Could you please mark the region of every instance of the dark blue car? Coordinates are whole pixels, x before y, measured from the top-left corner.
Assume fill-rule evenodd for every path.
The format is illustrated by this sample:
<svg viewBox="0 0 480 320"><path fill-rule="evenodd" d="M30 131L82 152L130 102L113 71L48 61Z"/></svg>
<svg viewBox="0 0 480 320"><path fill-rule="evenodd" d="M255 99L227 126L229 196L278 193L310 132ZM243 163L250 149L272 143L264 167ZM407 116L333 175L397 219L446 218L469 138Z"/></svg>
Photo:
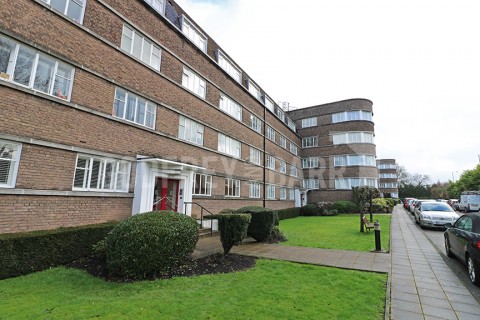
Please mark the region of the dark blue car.
<svg viewBox="0 0 480 320"><path fill-rule="evenodd" d="M460 217L453 225L447 224L447 229L444 234L445 240L445 247L447 256L452 257L453 255L459 258L467 265L469 277L471 282L477 285L480 285L480 213L469 213Z"/></svg>

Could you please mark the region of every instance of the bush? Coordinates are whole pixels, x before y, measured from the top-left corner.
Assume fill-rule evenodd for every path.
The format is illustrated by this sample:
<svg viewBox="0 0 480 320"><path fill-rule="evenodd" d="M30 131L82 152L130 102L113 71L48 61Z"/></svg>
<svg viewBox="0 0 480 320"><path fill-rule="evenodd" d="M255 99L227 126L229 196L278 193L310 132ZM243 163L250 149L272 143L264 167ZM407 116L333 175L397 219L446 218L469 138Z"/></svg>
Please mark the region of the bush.
<svg viewBox="0 0 480 320"><path fill-rule="evenodd" d="M220 238L222 245L225 254L228 254L233 246L241 242L245 237L247 233L247 230L251 220L251 214L219 214L215 215L215 219L218 219L218 222L220 234Z"/></svg>
<svg viewBox="0 0 480 320"><path fill-rule="evenodd" d="M0 236L0 279L22 275L69 263L75 260L91 255L93 251L93 245L105 237L113 228L117 223L116 222L69 228L61 228L53 230L38 231L26 233L6 234Z"/></svg>
<svg viewBox="0 0 480 320"><path fill-rule="evenodd" d="M270 209L261 207L251 206L247 206L249 207L244 207L237 210L237 213L247 213L251 214L251 220L250 224L248 228L247 234L256 240L260 242L266 241L270 235L275 226L276 221L278 221L278 214L274 211Z"/></svg>
<svg viewBox="0 0 480 320"><path fill-rule="evenodd" d="M301 207L295 207L294 208L290 208L286 209L278 210L277 213L279 220L281 220L293 218L300 216Z"/></svg>
<svg viewBox="0 0 480 320"><path fill-rule="evenodd" d="M196 221L191 217L170 211L153 211L132 216L119 224L106 236L106 253L107 269L111 275L135 279L147 279L165 273L185 261L194 250L198 237L198 226Z"/></svg>
<svg viewBox="0 0 480 320"><path fill-rule="evenodd" d="M317 204L315 203L310 203L302 207L300 212L302 216L315 216L319 215L320 211L320 210Z"/></svg>
<svg viewBox="0 0 480 320"><path fill-rule="evenodd" d="M331 208L331 210L336 210L338 214L339 213L354 213L359 211L358 207L354 202L346 200L341 200L343 201L338 201L334 202Z"/></svg>

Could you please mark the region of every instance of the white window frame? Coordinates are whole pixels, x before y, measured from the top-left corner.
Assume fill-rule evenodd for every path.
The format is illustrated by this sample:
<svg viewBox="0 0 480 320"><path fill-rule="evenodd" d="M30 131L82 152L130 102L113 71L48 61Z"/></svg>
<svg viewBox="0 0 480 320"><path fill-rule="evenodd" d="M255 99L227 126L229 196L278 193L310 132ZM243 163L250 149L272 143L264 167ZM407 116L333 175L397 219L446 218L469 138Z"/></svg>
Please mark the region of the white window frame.
<svg viewBox="0 0 480 320"><path fill-rule="evenodd" d="M240 197L240 191L241 185L240 180L237 179L225 178L225 197Z"/></svg>
<svg viewBox="0 0 480 320"><path fill-rule="evenodd" d="M196 46L202 50L203 52L207 52L208 42L208 37L200 31L200 29L196 26L184 15L182 15L180 19L182 33Z"/></svg>
<svg viewBox="0 0 480 320"><path fill-rule="evenodd" d="M182 81L182 86L201 98L205 99L206 95L206 81L196 73L184 66L183 68Z"/></svg>
<svg viewBox="0 0 480 320"><path fill-rule="evenodd" d="M220 110L221 110L230 116L237 120L241 122L242 120L242 116L243 108L229 97L223 94L220 95L219 106Z"/></svg>
<svg viewBox="0 0 480 320"><path fill-rule="evenodd" d="M145 0L146 3L150 5L153 9L163 15L164 15L166 2L165 0Z"/></svg>
<svg viewBox="0 0 480 320"><path fill-rule="evenodd" d="M154 69L160 71L162 51L160 47L156 45L153 41L149 40L135 29L125 24L124 23L122 31L121 49L137 59L148 65ZM140 45L140 49L138 52L139 56L136 55L137 50L134 50L134 44ZM148 56L145 60L144 53L144 49L149 49L150 54ZM129 39L130 43L128 46L126 38Z"/></svg>
<svg viewBox="0 0 480 320"><path fill-rule="evenodd" d="M280 146L285 149L287 148L287 141L286 137L280 134L279 141Z"/></svg>
<svg viewBox="0 0 480 320"><path fill-rule="evenodd" d="M352 132L334 133L332 136L332 141L334 145L345 144L366 143L373 144L374 142L374 134L371 132L358 132L354 131L356 132Z"/></svg>
<svg viewBox="0 0 480 320"><path fill-rule="evenodd" d="M285 113L278 105L275 109L275 114L277 117L278 118L283 122L285 122Z"/></svg>
<svg viewBox="0 0 480 320"><path fill-rule="evenodd" d="M379 164L378 167L378 169L382 169L380 170L387 169L397 169L397 165L393 164Z"/></svg>
<svg viewBox="0 0 480 320"><path fill-rule="evenodd" d="M319 166L319 158L317 157L310 157L306 158L302 158L302 169L313 168L318 168Z"/></svg>
<svg viewBox="0 0 480 320"><path fill-rule="evenodd" d="M287 165L285 161L281 160L279 160L279 172L282 173L286 174L287 170Z"/></svg>
<svg viewBox="0 0 480 320"><path fill-rule="evenodd" d="M253 130L259 133L262 133L262 122L259 118L252 114L250 116L250 120L251 124L250 125Z"/></svg>
<svg viewBox="0 0 480 320"><path fill-rule="evenodd" d="M257 100L261 101L261 92L258 86L253 83L249 78L247 81L248 90Z"/></svg>
<svg viewBox="0 0 480 320"><path fill-rule="evenodd" d="M75 172L73 179L72 186L72 191L84 191L107 192L128 192L129 188L130 173L131 163L128 161L83 154L78 154L76 159ZM106 165L110 165L112 170L110 173L110 185L114 187L107 188L106 185L107 170L108 166ZM83 177L81 181L82 186L76 186L77 178L77 174L82 173ZM97 179L97 187L92 187L92 178ZM86 161L85 166L79 166L79 160L81 159ZM94 163L99 163L98 172L94 172ZM95 173L99 174L95 177L91 175ZM121 181L122 185L118 186L119 181Z"/></svg>
<svg viewBox="0 0 480 320"><path fill-rule="evenodd" d="M305 118L301 120L302 126L302 128L305 128L317 126L317 117L308 117L310 118Z"/></svg>
<svg viewBox="0 0 480 320"><path fill-rule="evenodd" d="M296 125L294 121L287 117L287 124L290 129L295 132L296 132Z"/></svg>
<svg viewBox="0 0 480 320"><path fill-rule="evenodd" d="M295 143L291 142L290 143L290 152L293 154L298 155L298 147Z"/></svg>
<svg viewBox="0 0 480 320"><path fill-rule="evenodd" d="M207 174L195 173L194 175L193 184L192 195L197 196L211 196L212 190L212 176ZM199 185L198 190L196 193L197 185L197 176L199 179Z"/></svg>
<svg viewBox="0 0 480 320"><path fill-rule="evenodd" d="M260 150L253 147L250 147L250 162L254 164L259 165L261 164L261 152Z"/></svg>
<svg viewBox="0 0 480 320"><path fill-rule="evenodd" d="M12 142L4 140L0 140L0 169L5 170L6 174L6 182L0 182L0 188L15 188L22 148L22 144ZM8 148L9 152L4 151Z"/></svg>
<svg viewBox="0 0 480 320"><path fill-rule="evenodd" d="M310 137L306 137L302 138L302 148L308 148L317 147L318 145L318 136L312 136Z"/></svg>
<svg viewBox="0 0 480 320"><path fill-rule="evenodd" d="M291 188L289 190L289 200L295 200L295 189Z"/></svg>
<svg viewBox="0 0 480 320"><path fill-rule="evenodd" d="M287 188L285 187L280 187L280 192L279 190L280 196L280 200L287 200Z"/></svg>
<svg viewBox="0 0 480 320"><path fill-rule="evenodd" d="M216 49L217 58L217 62L220 67L236 81L241 84L242 78L242 73L241 69L234 64L220 49Z"/></svg>
<svg viewBox="0 0 480 320"><path fill-rule="evenodd" d="M336 178L335 181L335 189L338 190L351 190L353 186L354 187L359 186L369 186L373 187L378 188L378 180L374 178Z"/></svg>
<svg viewBox="0 0 480 320"><path fill-rule="evenodd" d="M252 198L260 198L260 183L256 182L250 182L249 185L249 197Z"/></svg>
<svg viewBox="0 0 480 320"><path fill-rule="evenodd" d="M265 107L273 112L274 112L274 104L273 100L272 100L267 96L265 94Z"/></svg>
<svg viewBox="0 0 480 320"><path fill-rule="evenodd" d="M178 138L184 140L185 140L198 145L203 145L204 141L204 126L196 121L190 119L180 115L179 120L179 125Z"/></svg>
<svg viewBox="0 0 480 320"><path fill-rule="evenodd" d="M386 179L396 179L397 177L398 176L394 173L380 173L379 176L379 178Z"/></svg>
<svg viewBox="0 0 480 320"><path fill-rule="evenodd" d="M353 166L368 166L375 167L375 156L373 155L369 155L358 154L354 155L340 155L334 156L334 167Z"/></svg>
<svg viewBox="0 0 480 320"><path fill-rule="evenodd" d="M22 87L25 87L34 91L39 92L65 100L70 102L74 78L75 68L57 59L31 47L23 45L12 39L0 34L0 40L11 43L12 48L5 72L1 72L0 80L11 82ZM19 59L19 52L27 53L33 57L28 60L30 64L29 69L28 82L27 84L15 81L15 73L17 70L17 66ZM37 76L39 75L38 68L42 68L40 60L42 60L49 63L50 71L48 78L48 87L46 91L39 89L36 85ZM54 91L58 79L60 84L65 83L67 84L62 86L65 92L62 92L60 87L55 93ZM65 77L58 72L63 72L64 70L69 72L69 77Z"/></svg>
<svg viewBox="0 0 480 320"><path fill-rule="evenodd" d="M218 151L236 158L241 158L241 142L237 140L220 133L218 133Z"/></svg>
<svg viewBox="0 0 480 320"><path fill-rule="evenodd" d="M266 198L269 199L275 199L275 185L268 184L267 187L267 194Z"/></svg>
<svg viewBox="0 0 480 320"><path fill-rule="evenodd" d="M134 94L120 87L116 87L115 92L113 108L113 112L112 113L114 117L130 122L153 129L155 129L156 117L156 113L157 105L152 102ZM128 112L131 107L129 103L134 100L133 113L133 119L131 119ZM144 103L143 120L142 122L140 117L141 113L139 108L143 102Z"/></svg>
<svg viewBox="0 0 480 320"><path fill-rule="evenodd" d="M275 164L276 160L275 162L275 157L270 155L265 155L267 156L266 163L266 168L273 170L275 170L276 165Z"/></svg>
<svg viewBox="0 0 480 320"><path fill-rule="evenodd" d="M267 135L267 139L271 140L271 141L275 142L275 131L272 127L268 126L266 126Z"/></svg>
<svg viewBox="0 0 480 320"><path fill-rule="evenodd" d="M391 189L395 189L398 188L398 184L394 182L390 182L388 183L381 183L379 184L379 188Z"/></svg>
<svg viewBox="0 0 480 320"><path fill-rule="evenodd" d="M65 7L63 11L58 10L52 6L51 5L51 0L40 0L42 1L50 6L57 11L62 13L63 15L67 16L74 21L78 22L79 24L83 24L84 14L85 14L86 0L64 0L65 4ZM77 20L73 18L68 15L68 11L69 7L72 2L76 4L82 8L81 13L79 20Z"/></svg>
<svg viewBox="0 0 480 320"><path fill-rule="evenodd" d="M350 121L372 121L372 119L373 115L371 111L359 110L350 110L352 111L347 111L335 113L332 114L332 123L336 123Z"/></svg>
<svg viewBox="0 0 480 320"><path fill-rule="evenodd" d="M290 168L290 175L294 177L298 177L298 169L295 165L291 165Z"/></svg>
<svg viewBox="0 0 480 320"><path fill-rule="evenodd" d="M302 182L303 188L308 189L319 189L319 179L303 179Z"/></svg>

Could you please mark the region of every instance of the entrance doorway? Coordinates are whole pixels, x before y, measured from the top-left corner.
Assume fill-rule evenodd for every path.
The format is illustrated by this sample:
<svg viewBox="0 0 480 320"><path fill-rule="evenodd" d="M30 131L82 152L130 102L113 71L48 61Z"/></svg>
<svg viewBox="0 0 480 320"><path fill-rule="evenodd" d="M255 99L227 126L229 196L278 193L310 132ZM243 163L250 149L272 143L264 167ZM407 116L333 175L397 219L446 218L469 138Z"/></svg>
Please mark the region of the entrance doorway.
<svg viewBox="0 0 480 320"><path fill-rule="evenodd" d="M156 177L155 182L154 197L153 210L167 210L178 211L179 182L179 180Z"/></svg>

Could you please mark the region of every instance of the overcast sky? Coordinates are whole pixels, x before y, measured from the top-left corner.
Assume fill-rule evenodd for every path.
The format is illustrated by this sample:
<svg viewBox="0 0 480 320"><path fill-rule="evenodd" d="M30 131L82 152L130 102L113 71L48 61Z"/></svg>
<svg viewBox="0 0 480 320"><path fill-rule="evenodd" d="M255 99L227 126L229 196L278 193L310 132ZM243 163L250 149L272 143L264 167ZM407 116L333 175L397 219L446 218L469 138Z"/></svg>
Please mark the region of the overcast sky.
<svg viewBox="0 0 480 320"><path fill-rule="evenodd" d="M365 98L373 101L377 154L378 158L394 158L411 173L428 174L433 182L457 179L464 170L472 169L479 163L480 141L480 0L408 0L396 1L372 0L176 0L199 25L276 101L286 101L298 108L353 98Z"/></svg>

